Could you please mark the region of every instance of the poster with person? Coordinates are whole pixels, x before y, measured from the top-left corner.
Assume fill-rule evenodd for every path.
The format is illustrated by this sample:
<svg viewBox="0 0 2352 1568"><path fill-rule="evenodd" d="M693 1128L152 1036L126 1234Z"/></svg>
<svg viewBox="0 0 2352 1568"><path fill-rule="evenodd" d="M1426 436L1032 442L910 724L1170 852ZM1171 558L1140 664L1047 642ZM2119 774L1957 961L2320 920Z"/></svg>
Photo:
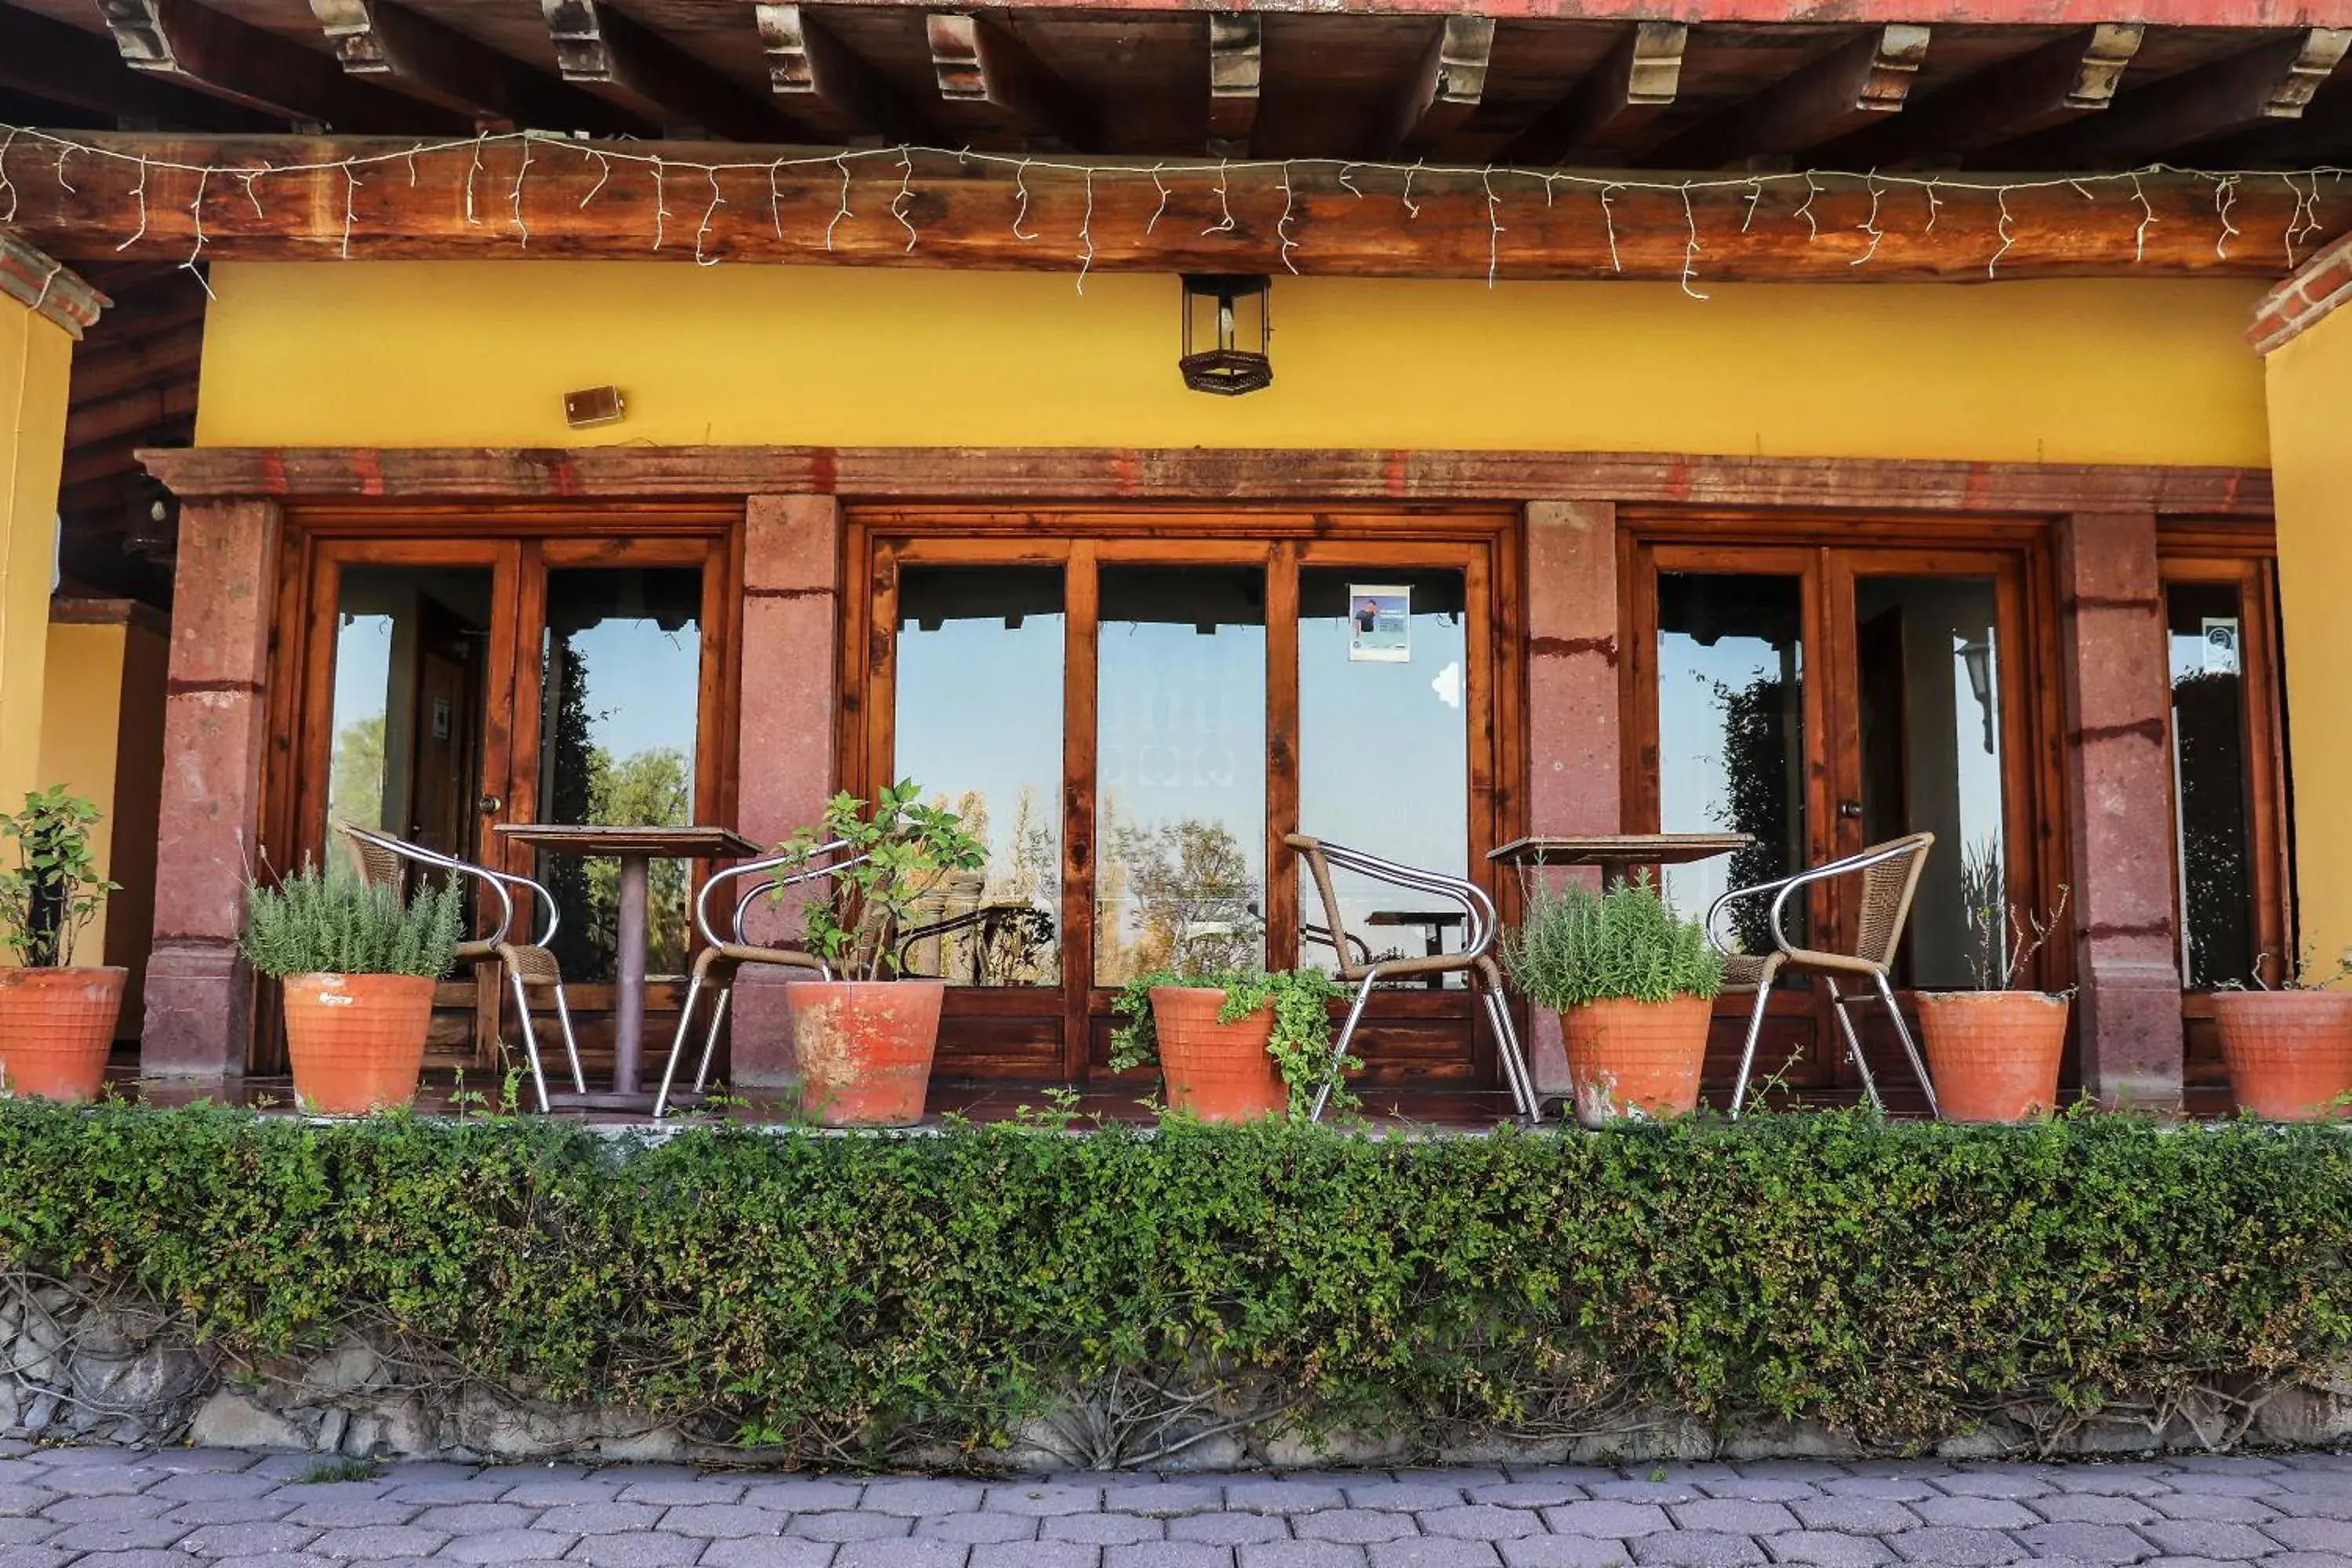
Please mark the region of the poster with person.
<svg viewBox="0 0 2352 1568"><path fill-rule="evenodd" d="M1349 660L1360 662L1408 662L1410 658L1410 588L1402 585L1351 585L1349 595Z"/></svg>

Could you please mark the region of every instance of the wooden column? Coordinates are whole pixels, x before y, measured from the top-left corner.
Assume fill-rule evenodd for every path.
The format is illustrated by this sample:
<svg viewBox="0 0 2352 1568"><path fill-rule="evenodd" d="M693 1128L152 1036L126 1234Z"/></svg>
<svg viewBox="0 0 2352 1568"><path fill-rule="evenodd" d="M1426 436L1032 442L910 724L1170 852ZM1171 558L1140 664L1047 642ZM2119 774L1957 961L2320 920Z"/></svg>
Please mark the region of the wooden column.
<svg viewBox="0 0 2352 1568"><path fill-rule="evenodd" d="M737 826L747 837L769 847L817 822L836 784L835 725L841 690L836 661L840 545L840 504L830 495L768 495L749 498L745 525ZM779 971L753 967L740 974L732 1011L730 1087L754 1090L787 1089L798 1083ZM801 930L797 904L756 912L750 929L756 939L791 943Z"/></svg>
<svg viewBox="0 0 2352 1568"><path fill-rule="evenodd" d="M1614 833L1621 830L1620 616L1615 505L1603 501L1537 500L1525 507L1527 547L1529 758L1528 830L1536 834ZM1528 1042L1531 1066L1540 1094L1565 1094L1571 1091L1556 1015L1538 1011Z"/></svg>
<svg viewBox="0 0 2352 1568"><path fill-rule="evenodd" d="M267 721L265 686L280 525L279 507L268 500L204 499L186 501L181 511L164 713L164 766L160 803L152 951L147 973L141 1061L143 1077L231 1083L245 1072L251 1027L252 978L236 945L244 922L246 885L258 859L257 829Z"/></svg>
<svg viewBox="0 0 2352 1568"><path fill-rule="evenodd" d="M2076 1026L2083 1089L2103 1105L2171 1110L2181 1105L2183 1036L2173 889L2171 774L2168 749L2168 679L2153 514L2074 512L2061 523L2058 552L2069 844L2070 922L2077 957Z"/></svg>

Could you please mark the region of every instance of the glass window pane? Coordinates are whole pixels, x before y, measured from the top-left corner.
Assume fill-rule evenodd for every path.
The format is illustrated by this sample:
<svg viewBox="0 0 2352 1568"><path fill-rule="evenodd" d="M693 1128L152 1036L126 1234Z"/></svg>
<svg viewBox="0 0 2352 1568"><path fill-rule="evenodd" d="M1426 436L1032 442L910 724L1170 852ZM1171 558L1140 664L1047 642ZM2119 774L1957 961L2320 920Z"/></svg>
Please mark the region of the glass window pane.
<svg viewBox="0 0 2352 1568"><path fill-rule="evenodd" d="M340 820L386 832L464 858L478 858L479 773L487 637L493 593L490 570L354 565L344 566L339 575L328 808L329 825Z"/></svg>
<svg viewBox="0 0 2352 1568"><path fill-rule="evenodd" d="M1264 963L1265 661L1264 573L1257 567L1105 566L1099 574L1097 984L1116 986L1135 974L1170 965L1215 970Z"/></svg>
<svg viewBox="0 0 2352 1568"><path fill-rule="evenodd" d="M1667 832L1744 832L1756 837L1755 846L1731 856L1664 869L1665 889L1678 908L1698 915L1723 891L1771 880L1802 868L1806 843L1801 579L1795 576L1661 573L1658 577L1659 763L1660 826ZM1769 902L1747 900L1729 911L1730 931L1748 952L1769 952ZM1801 910L1789 932L1801 939L1803 928Z"/></svg>
<svg viewBox="0 0 2352 1568"><path fill-rule="evenodd" d="M983 870L957 876L926 900L913 924L937 928L906 948L905 971L976 985L1056 985L1060 983L1061 787L1063 772L1064 582L1060 567L908 567L899 573L894 773L919 784L934 803L954 807L990 852Z"/></svg>
<svg viewBox="0 0 2352 1568"><path fill-rule="evenodd" d="M1401 572L1391 568L1308 568L1299 573L1299 831L1417 868L1461 877L1468 870L1467 638L1464 574L1457 570ZM1337 869L1333 879L1345 931L1364 942L1358 959L1460 951L1463 928L1458 906ZM1301 878L1303 961L1330 971L1337 965L1325 909L1309 879Z"/></svg>
<svg viewBox="0 0 2352 1568"><path fill-rule="evenodd" d="M2184 973L2190 988L2209 988L2229 982L2254 984L2259 955L2251 883L2241 602L2239 589L2231 584L2174 583L2165 588L2171 702Z"/></svg>
<svg viewBox="0 0 2352 1568"><path fill-rule="evenodd" d="M542 650L539 818L550 823L610 826L683 826L692 822L699 686L702 573L698 567L553 569L547 574L546 626ZM541 854L538 875L556 896L562 921L554 946L567 979L601 980L614 976L619 871L616 861ZM656 859L650 864L647 916L647 973L674 975L683 971L688 942L686 863Z"/></svg>
<svg viewBox="0 0 2352 1568"><path fill-rule="evenodd" d="M1897 970L1905 984L1926 988L1965 988L1977 984L1997 955L1979 952L1979 942L1996 942L2009 894L2003 873L2005 845L1995 589L1990 577L1864 577L1857 580L1855 593L1865 843L1876 843L1914 832L1933 832L1937 841L1922 873ZM1973 919L1971 911L1990 911L1990 921Z"/></svg>

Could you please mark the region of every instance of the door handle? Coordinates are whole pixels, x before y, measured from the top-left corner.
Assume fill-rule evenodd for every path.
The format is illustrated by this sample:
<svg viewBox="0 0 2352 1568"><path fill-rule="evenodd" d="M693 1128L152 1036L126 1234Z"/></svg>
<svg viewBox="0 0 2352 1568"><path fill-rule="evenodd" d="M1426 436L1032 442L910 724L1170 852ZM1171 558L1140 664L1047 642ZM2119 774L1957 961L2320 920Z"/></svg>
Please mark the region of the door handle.
<svg viewBox="0 0 2352 1568"><path fill-rule="evenodd" d="M497 815L503 807L503 800L500 795L494 794L483 794L478 801L478 808L481 815L486 816Z"/></svg>
<svg viewBox="0 0 2352 1568"><path fill-rule="evenodd" d="M1859 820L1864 816L1864 806L1859 801L1843 800L1838 803L1837 811L1840 819Z"/></svg>

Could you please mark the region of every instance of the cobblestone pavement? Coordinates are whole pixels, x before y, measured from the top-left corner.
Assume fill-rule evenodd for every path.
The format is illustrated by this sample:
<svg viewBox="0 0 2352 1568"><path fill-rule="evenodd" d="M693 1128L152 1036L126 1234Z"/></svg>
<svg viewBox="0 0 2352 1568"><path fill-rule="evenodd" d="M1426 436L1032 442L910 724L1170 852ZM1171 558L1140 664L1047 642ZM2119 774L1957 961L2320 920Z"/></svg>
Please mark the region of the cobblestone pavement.
<svg viewBox="0 0 2352 1568"><path fill-rule="evenodd" d="M2254 1562L2284 1568L2352 1568L2352 1454L2069 1465L1776 1463L1229 1475L1090 1475L1002 1480L698 1471L682 1467L396 1464L356 1479L368 1468L305 1456L196 1450L58 1449L0 1453L0 1568L311 1568L563 1563L594 1568L1574 1568L1605 1564L2144 1563L2173 1568Z"/></svg>

